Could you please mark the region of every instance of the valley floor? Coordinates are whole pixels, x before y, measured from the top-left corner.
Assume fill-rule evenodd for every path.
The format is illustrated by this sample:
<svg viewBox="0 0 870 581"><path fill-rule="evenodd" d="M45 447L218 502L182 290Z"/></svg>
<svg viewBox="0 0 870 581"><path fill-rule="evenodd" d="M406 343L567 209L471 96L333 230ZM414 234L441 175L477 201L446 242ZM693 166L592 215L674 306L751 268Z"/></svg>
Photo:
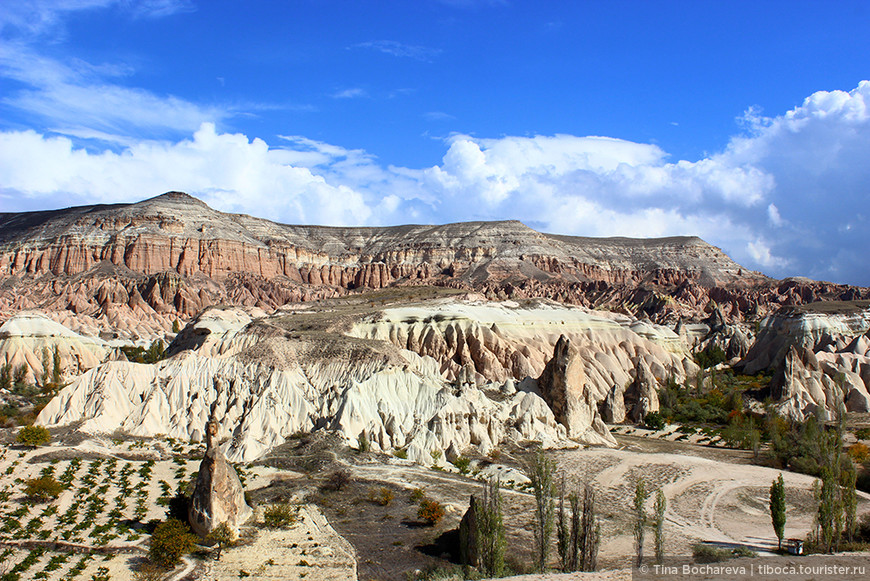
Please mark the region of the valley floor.
<svg viewBox="0 0 870 581"><path fill-rule="evenodd" d="M240 466L245 486L260 511L271 502L298 503L300 520L286 531L245 526L242 545L225 550L220 561L214 561L207 551L192 555L173 578L229 581L242 578L328 580L351 579L405 580L419 571L451 567L445 558L456 538L451 536L468 506L470 496L481 492L480 482L468 476L417 465L401 459L334 448L319 450L320 460L308 474L296 464L311 456L303 441L295 448L290 446L269 462ZM203 447L166 439L132 440L89 437L63 445L26 448L5 444L0 449L0 576L17 573L20 579L81 580L129 579L147 553L147 535L141 523L164 518L169 497L197 471ZM636 478L644 478L650 490L662 489L667 500L665 532L668 559L687 560L693 544L704 541L723 547L743 546L759 553L759 558L727 561L754 565L828 563L865 564L870 572L870 554L853 554L836 557L783 557L770 554L776 543L768 510L768 488L780 471L751 464L747 452L627 435L618 435L618 449L590 448L551 452L569 487L583 481L593 485L602 526L601 573L566 578L611 580L628 578L634 550L630 507ZM471 474L501 474L510 559L516 571L532 563L533 500L516 469L524 454L517 449L504 452L498 462L472 461ZM786 537L804 537L813 525L812 477L784 471L787 494ZM69 485L56 500L39 504L24 502L24 480L48 474ZM417 519L414 489L445 506L445 518L432 528ZM350 470L350 483L338 491L323 486L330 472L341 465ZM859 514L870 511L870 496L859 493ZM376 500L385 489L390 493L386 504ZM649 579L673 578L672 571L662 577L651 572Z"/></svg>

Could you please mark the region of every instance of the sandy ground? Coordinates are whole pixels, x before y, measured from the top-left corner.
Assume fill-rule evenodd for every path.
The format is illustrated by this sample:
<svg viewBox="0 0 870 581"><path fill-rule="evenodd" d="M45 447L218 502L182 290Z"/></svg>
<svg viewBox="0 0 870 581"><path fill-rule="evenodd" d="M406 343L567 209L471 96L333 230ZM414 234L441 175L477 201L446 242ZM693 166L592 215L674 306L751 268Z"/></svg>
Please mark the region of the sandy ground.
<svg viewBox="0 0 870 581"><path fill-rule="evenodd" d="M556 453L555 458L568 477L588 483L595 489L603 522L602 560L611 560L621 555L631 555L633 551L631 504L637 479L643 478L650 493L646 508L652 514L655 491L661 489L667 501L665 517L666 552L671 555L690 555L692 545L700 541L710 541L725 546L741 545L760 553L776 548L776 538L771 525L768 506L770 485L781 471L759 466L724 462L693 456L663 453L645 454L625 450L588 449ZM815 507L812 492L814 477L782 470L786 486L787 518L785 537L805 537L812 527ZM870 509L870 495L859 492L858 515Z"/></svg>
<svg viewBox="0 0 870 581"><path fill-rule="evenodd" d="M243 572L249 573L252 579L304 579L312 581L342 581L356 578L356 562L353 547L335 532L315 506L305 505L299 512L300 522L288 529L255 531L255 538L239 546L226 550L219 561L206 561L195 578L205 581L239 579Z"/></svg>
<svg viewBox="0 0 870 581"><path fill-rule="evenodd" d="M123 442L97 438L73 447L47 446L33 449L12 447L0 448L0 501L1 528L11 519L20 524L14 529L0 531L0 551L9 551L0 562L0 575L21 564L34 548L52 542L64 543L77 552L46 550L26 569L18 570L22 579L45 579L51 581L71 578L89 580L95 575L106 574L113 580L128 580L147 552L147 534L133 529L123 533L109 523L111 510L120 510L117 520L145 522L166 517L166 507L156 502L162 497L174 494L179 484L190 480L199 467L199 461L185 458L202 452L201 447L163 440ZM314 506L300 508L300 521L290 529L274 531L246 526L244 545L226 550L220 562L212 562L208 555L188 559L188 569L195 578L237 580L242 569L263 578L304 578L319 581L356 578L356 565L351 546L332 529ZM24 481L41 475L48 470L59 480L64 473L70 474L71 486L54 501L30 506L23 502ZM258 466L242 472L247 488L265 487L277 476L288 476L272 468ZM93 519L86 525L86 515L95 496L103 502L95 506ZM129 495L122 494L121 479L125 472ZM153 461L150 475L140 472L149 460ZM79 468L72 470L74 457L80 460ZM137 514L137 506L143 506L146 512Z"/></svg>
<svg viewBox="0 0 870 581"><path fill-rule="evenodd" d="M164 440L122 442L99 438L87 440L74 447L48 446L36 449L0 446L0 551L6 551L0 562L0 575L22 564L35 546L55 541L67 543L79 552L46 550L21 572L21 579L83 579L106 572L113 579L128 579L146 552L148 535L134 528L124 531L109 525L113 509L116 522L164 519L166 509L157 501L170 495L198 469L201 447ZM569 488L585 481L594 488L602 527L601 567L607 570L600 573L518 577L521 581L583 579L609 581L628 578L633 552L631 504L636 480L642 476L651 492L646 511L651 512L655 490L662 490L668 503L665 515L666 555L672 559L687 559L693 544L704 540L724 547L745 546L759 553L759 558L728 561L753 565L823 562L870 565L870 554L797 559L770 555L775 541L768 510L768 488L780 471L749 464L741 453L680 442L622 438L623 449L592 448L552 452ZM288 530L271 530L253 526L244 528L242 545L226 550L220 561L214 561L206 550L192 557L181 579L217 581L244 578L243 572L256 579L353 580L377 543L378 560L391 551L400 556L417 550L412 543L398 544L394 532L414 525L396 506L383 510L397 513L378 530L385 534L361 544L359 535L342 538L335 530L345 530L352 521L380 514L372 504L349 504L349 510L332 527L314 504L300 505L300 521ZM445 520L435 529L412 529L429 538L455 527L468 505L469 495L481 492L479 481L394 459L385 462L373 456L363 463L353 458L352 472L361 482L390 484L400 496L419 486L446 506ZM520 562L531 562L533 499L526 491L507 488L502 492L511 554ZM812 477L783 471L787 492L787 537L805 537L813 523ZM317 489L310 479L299 472L249 464L241 469L248 490L264 488L276 481L292 482L298 490ZM60 479L66 474L72 485L52 502L34 505L23 503L24 480L45 473ZM859 493L859 514L870 511L870 495ZM680 578L671 571L649 579ZM127 496L121 493L126 479Z"/></svg>

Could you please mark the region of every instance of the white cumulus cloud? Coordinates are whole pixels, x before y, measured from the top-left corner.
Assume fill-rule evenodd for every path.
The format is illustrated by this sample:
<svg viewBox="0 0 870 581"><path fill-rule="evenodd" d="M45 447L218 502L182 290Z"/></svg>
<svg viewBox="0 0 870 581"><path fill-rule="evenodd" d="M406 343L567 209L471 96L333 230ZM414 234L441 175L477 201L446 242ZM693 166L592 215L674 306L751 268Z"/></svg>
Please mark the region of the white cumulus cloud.
<svg viewBox="0 0 870 581"><path fill-rule="evenodd" d="M0 131L0 204L7 210L141 199L169 190L186 190L220 209L248 213L283 222L337 224L388 224L490 219L519 219L543 231L590 236L642 236L697 235L724 249L744 265L776 276L803 275L824 279L870 285L870 231L866 209L870 179L870 130L867 106L870 84L864 81L852 91L815 92L794 110L768 118L751 109L745 117L746 133L734 137L723 151L699 160L673 160L658 146L605 137L562 135L484 139L458 134L446 141L442 162L426 169L387 166L365 151L291 135L275 143L219 131L207 122L183 140L145 140L129 138L106 149L80 147L69 137L26 131Z"/></svg>

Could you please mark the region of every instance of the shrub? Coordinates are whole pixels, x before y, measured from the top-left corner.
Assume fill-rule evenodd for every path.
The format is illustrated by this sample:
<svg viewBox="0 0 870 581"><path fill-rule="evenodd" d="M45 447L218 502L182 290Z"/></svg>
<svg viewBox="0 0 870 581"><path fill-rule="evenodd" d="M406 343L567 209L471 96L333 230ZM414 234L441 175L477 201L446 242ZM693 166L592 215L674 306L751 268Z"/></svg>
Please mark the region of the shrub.
<svg viewBox="0 0 870 581"><path fill-rule="evenodd" d="M394 451L393 454L396 457L402 459L407 459L407 449L403 448Z"/></svg>
<svg viewBox="0 0 870 581"><path fill-rule="evenodd" d="M336 491L340 491L346 487L351 481L351 474L348 469L341 468L335 470L328 475L325 488Z"/></svg>
<svg viewBox="0 0 870 581"><path fill-rule="evenodd" d="M452 464L459 470L461 474L467 474L469 470L470 463L470 459L464 456L460 456L452 461Z"/></svg>
<svg viewBox="0 0 870 581"><path fill-rule="evenodd" d="M181 562L182 557L192 551L196 542L196 537L190 533L188 527L180 521L175 519L169 519L157 525L153 533L149 549L149 556L152 561L163 568L172 568Z"/></svg>
<svg viewBox="0 0 870 581"><path fill-rule="evenodd" d="M702 351L695 354L694 358L696 362L703 370L714 366L727 360L727 356L722 348L711 343Z"/></svg>
<svg viewBox="0 0 870 581"><path fill-rule="evenodd" d="M645 416L644 420L645 426L649 429L657 431L664 429L667 424L663 416L658 412L650 412Z"/></svg>
<svg viewBox="0 0 870 581"><path fill-rule="evenodd" d="M133 573L132 581L162 581L166 575L164 570L153 563L146 561L139 565L139 566Z"/></svg>
<svg viewBox="0 0 870 581"><path fill-rule="evenodd" d="M744 557L753 558L758 556L758 553L744 546L738 546L732 549L732 553L734 557Z"/></svg>
<svg viewBox="0 0 870 581"><path fill-rule="evenodd" d="M445 512L443 506L437 501L432 499L424 498L420 503L417 515L417 517L432 527L439 522L443 517Z"/></svg>
<svg viewBox="0 0 870 581"><path fill-rule="evenodd" d="M369 500L374 503L383 506L389 506L394 498L392 490L386 487L382 487L380 488L372 488L369 492Z"/></svg>
<svg viewBox="0 0 870 581"><path fill-rule="evenodd" d="M409 501L413 504L417 504L425 497L425 493L423 489L419 487L412 489L409 497Z"/></svg>
<svg viewBox="0 0 870 581"><path fill-rule="evenodd" d="M25 488L24 493L28 498L37 502L45 502L51 499L57 498L64 489L63 485L50 475L38 478L30 479L25 482Z"/></svg>
<svg viewBox="0 0 870 581"><path fill-rule="evenodd" d="M219 562L223 549L234 545L237 539L235 533L226 522L222 522L206 536L206 540L214 543L217 545L216 558Z"/></svg>
<svg viewBox="0 0 870 581"><path fill-rule="evenodd" d="M860 442L858 442L850 447L848 450L848 454L851 459L858 464L862 464L870 460L870 447Z"/></svg>
<svg viewBox="0 0 870 581"><path fill-rule="evenodd" d="M855 435L857 439L862 440L870 440L870 427L863 427L865 428L860 428L855 431Z"/></svg>
<svg viewBox="0 0 870 581"><path fill-rule="evenodd" d="M714 546L701 543L697 543L692 547L693 557L696 563L712 563L724 561L732 557L732 553L728 550L719 548Z"/></svg>
<svg viewBox="0 0 870 581"><path fill-rule="evenodd" d="M16 438L16 442L29 446L37 446L47 444L51 439L48 429L42 426L24 426L19 432Z"/></svg>
<svg viewBox="0 0 870 581"><path fill-rule="evenodd" d="M288 528L295 524L298 518L297 513L297 509L286 503L279 503L268 507L264 511L263 516L264 526L271 528Z"/></svg>
<svg viewBox="0 0 870 581"><path fill-rule="evenodd" d="M362 432L358 437L358 452L363 453L370 451L370 442L365 432Z"/></svg>

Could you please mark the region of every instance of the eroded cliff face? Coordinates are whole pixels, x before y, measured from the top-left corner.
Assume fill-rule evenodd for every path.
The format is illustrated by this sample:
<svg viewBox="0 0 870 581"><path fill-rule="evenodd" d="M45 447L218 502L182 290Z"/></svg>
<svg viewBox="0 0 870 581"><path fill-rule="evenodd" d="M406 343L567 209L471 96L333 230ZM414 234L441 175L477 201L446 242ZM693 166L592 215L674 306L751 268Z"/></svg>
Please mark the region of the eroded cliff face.
<svg viewBox="0 0 870 581"><path fill-rule="evenodd" d="M532 390L516 390L508 394L493 384L485 389L450 384L442 375L435 360L383 342L341 335L334 322L347 315L341 311L281 312L266 316L254 309L209 308L180 334L170 351L175 355L152 366L112 360L89 370L63 389L40 413L38 423L51 426L81 422L81 431L107 434L116 430L142 436L164 435L202 441L205 422L211 416L217 423L216 441L226 438L225 453L231 461L249 461L261 456L293 434L321 428L338 431L353 445L364 436L375 450L404 450L410 460L431 464L433 451L442 451L439 462L472 446L485 453L505 442L535 440L546 446L576 446L583 436L568 441L565 427L557 422L545 401Z"/></svg>
<svg viewBox="0 0 870 581"><path fill-rule="evenodd" d="M741 267L716 248L693 236L643 240L619 238L599 239L546 235L515 222L474 222L432 226L415 225L377 228L338 228L282 225L249 216L220 213L186 194L173 192L135 204L83 207L44 212L0 215L0 318L25 309L42 309L57 321L77 331L113 333L129 338L150 337L170 329L176 318L185 321L212 304L228 304L273 309L285 304L329 298L397 285L425 285L477 291L490 299L550 298L568 304L607 308L672 323L681 317L702 318L714 301L729 320L763 316L781 304L801 304L825 298L855 299L870 296L867 290L797 279L777 282Z"/></svg>
<svg viewBox="0 0 870 581"><path fill-rule="evenodd" d="M441 451L440 462L474 448L483 453L510 442L536 441L548 447L615 443L600 418L598 409L614 385L630 385L641 368L655 381L670 377L683 378L697 370L688 352L671 330L625 317L541 300L524 304L455 298L418 301L374 310L363 297L284 308L269 314L255 307L210 307L181 331L169 349L170 358L151 366L113 360L94 367L69 384L44 408L37 421L45 426L79 423L82 431L108 433L118 430L141 436L165 435L201 441L207 418L217 421L217 441L227 438L225 452L232 461L256 459L295 433L321 428L338 431L353 445L364 436L375 450L404 450L409 459L430 465L433 451ZM570 353L557 345L571 341Z"/></svg>
<svg viewBox="0 0 870 581"><path fill-rule="evenodd" d="M764 370L774 371L774 375L771 385L771 395L780 414L799 421L816 412L829 421L842 411L866 413L870 411L870 301L852 301L848 302L829 302L783 309L762 321L757 340L738 366L742 372L751 374Z"/></svg>

